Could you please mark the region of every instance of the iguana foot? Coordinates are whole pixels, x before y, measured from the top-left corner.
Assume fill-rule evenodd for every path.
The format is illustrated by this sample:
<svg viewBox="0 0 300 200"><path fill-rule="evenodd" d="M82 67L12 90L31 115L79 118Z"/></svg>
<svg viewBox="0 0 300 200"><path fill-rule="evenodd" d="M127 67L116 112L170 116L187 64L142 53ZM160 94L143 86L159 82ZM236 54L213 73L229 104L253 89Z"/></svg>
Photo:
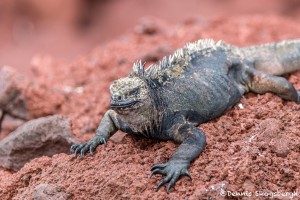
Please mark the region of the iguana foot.
<svg viewBox="0 0 300 200"><path fill-rule="evenodd" d="M181 175L186 176L187 176L191 179L192 179L188 171L189 163L185 162L173 161L167 161L169 162L154 165L151 170L150 178L155 174L161 174L166 176L158 185L156 189L156 191L158 191L160 187L164 185L165 183L169 183L167 187L167 192L169 192Z"/></svg>
<svg viewBox="0 0 300 200"><path fill-rule="evenodd" d="M77 154L80 153L81 157L84 158L84 154L89 150L91 155L93 155L93 153L97 146L101 144L106 144L106 139L103 137L95 135L97 136L94 137L89 141L87 143L77 144L72 145L70 149L70 152L75 154L75 157L77 157Z"/></svg>

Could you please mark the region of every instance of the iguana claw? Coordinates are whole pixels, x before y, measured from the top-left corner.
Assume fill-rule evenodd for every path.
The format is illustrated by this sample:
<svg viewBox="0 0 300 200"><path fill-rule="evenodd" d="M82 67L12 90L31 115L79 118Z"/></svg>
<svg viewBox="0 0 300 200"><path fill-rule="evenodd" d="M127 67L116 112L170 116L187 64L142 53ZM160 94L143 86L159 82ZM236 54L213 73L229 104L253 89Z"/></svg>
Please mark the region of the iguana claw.
<svg viewBox="0 0 300 200"><path fill-rule="evenodd" d="M77 157L77 154L80 153L80 154L83 159L85 154L88 150L92 156L96 147L101 144L105 144L107 143L105 138L98 136L93 138L89 141L87 143L79 144L75 144L71 146L70 151L70 152L75 154L75 157Z"/></svg>
<svg viewBox="0 0 300 200"><path fill-rule="evenodd" d="M161 174L166 176L158 185L156 188L156 191L158 191L164 184L169 183L167 187L167 192L169 192L181 175L186 176L187 176L191 179L192 179L188 171L189 164L185 162L175 162L170 161L168 162L154 165L151 170L150 179L153 175L157 174Z"/></svg>

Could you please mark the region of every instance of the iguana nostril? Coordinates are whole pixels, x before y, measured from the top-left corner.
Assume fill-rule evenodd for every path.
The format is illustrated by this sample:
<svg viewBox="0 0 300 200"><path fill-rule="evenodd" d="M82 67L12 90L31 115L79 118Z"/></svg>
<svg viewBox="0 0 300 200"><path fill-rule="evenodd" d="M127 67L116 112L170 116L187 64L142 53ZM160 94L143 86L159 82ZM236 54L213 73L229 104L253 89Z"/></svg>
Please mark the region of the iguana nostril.
<svg viewBox="0 0 300 200"><path fill-rule="evenodd" d="M117 94L114 94L112 97L113 100L116 101L120 101L122 99L121 95Z"/></svg>

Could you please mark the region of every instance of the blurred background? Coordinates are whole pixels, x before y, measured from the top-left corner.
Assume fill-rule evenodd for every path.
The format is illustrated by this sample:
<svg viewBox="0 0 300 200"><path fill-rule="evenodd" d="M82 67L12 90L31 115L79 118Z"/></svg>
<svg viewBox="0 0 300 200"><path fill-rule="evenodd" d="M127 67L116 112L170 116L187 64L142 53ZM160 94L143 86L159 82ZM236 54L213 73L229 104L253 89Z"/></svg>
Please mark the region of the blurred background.
<svg viewBox="0 0 300 200"><path fill-rule="evenodd" d="M159 18L165 20L170 23L185 22L194 18L209 18L221 16L232 16L262 14L269 15L279 15L296 20L300 20L300 0L254 0L250 1L238 0L126 0L20 0L0 0L0 66L8 65L18 69L22 73L30 75L29 67L33 56L37 54L44 54L52 56L59 60L68 62L73 60L81 55L85 55L96 46L118 37L128 30L132 30L135 26L143 17L148 16Z"/></svg>

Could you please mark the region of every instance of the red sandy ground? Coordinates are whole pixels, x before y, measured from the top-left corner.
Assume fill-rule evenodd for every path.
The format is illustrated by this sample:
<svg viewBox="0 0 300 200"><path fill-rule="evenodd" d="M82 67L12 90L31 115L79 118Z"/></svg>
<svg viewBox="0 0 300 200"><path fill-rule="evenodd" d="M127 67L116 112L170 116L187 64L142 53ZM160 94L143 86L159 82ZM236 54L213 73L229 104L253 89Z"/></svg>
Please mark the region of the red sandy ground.
<svg viewBox="0 0 300 200"><path fill-rule="evenodd" d="M299 0L253 0L249 1L237 0L228 0L224 1L216 0L190 0L186 1L178 0L63 0L45 0L41 1L35 0L20 0L16 1L8 0L0 0L0 66L5 65L9 65L17 69L20 73L31 75L29 68L31 64L32 57L36 54L45 54L54 56L56 60L68 62L75 60L81 55L86 55L97 44L107 42L114 38L123 34L137 24L140 19L145 16L153 16L174 23L182 22L186 18L197 16L204 18L216 16L225 16L238 17L241 15L248 15L260 13L284 16L294 20L300 20L300 5ZM83 22L87 22L85 26Z"/></svg>
<svg viewBox="0 0 300 200"><path fill-rule="evenodd" d="M42 157L31 161L16 173L0 170L0 199L31 199L33 190L38 184L45 183L53 184L70 195L70 199L183 199L187 197L191 199L206 199L211 196L215 199L222 199L218 192L214 191L213 187L224 183L228 191L282 191L286 192L295 191L300 195L300 144L299 140L300 132L300 106L292 102L287 102L272 94L259 95L253 94L247 94L240 102L244 108L235 107L221 117L199 126L207 133L207 147L200 157L193 162L190 169L193 180L189 181L186 177L181 178L168 195L165 191L165 186L155 193L154 188L162 178L158 175L148 180L150 169L153 164L166 161L175 150L177 146L171 142L162 142L145 139L137 139L119 132L105 145L97 148L95 156L88 156L84 159L75 159L73 155L60 154L52 157ZM28 101L30 114L35 117L56 113L64 114L72 119L74 134L83 140L87 140L91 137L103 115L109 106L108 102L110 97L108 87L111 81L127 75L133 62L139 58L154 60L163 56L188 42L203 38L221 39L229 43L241 46L275 41L300 37L300 28L299 24L288 19L270 15L258 16L238 17L222 17L205 20L196 18L188 20L181 24L173 25L154 19L151 26L157 32L151 35L140 33L145 27L147 23L137 26L135 30L104 46L100 46L87 56L75 62L68 65L58 63L50 57L35 57L33 69L35 85L25 91ZM286 77L300 90L300 71Z"/></svg>

